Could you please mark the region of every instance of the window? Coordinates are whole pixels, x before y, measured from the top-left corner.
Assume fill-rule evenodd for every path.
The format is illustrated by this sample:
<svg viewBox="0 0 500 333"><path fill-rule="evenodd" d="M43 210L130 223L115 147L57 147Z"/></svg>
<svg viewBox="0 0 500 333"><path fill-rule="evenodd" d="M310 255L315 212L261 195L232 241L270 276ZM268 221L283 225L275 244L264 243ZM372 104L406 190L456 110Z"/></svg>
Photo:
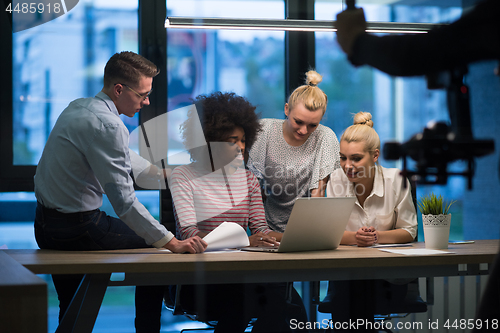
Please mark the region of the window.
<svg viewBox="0 0 500 333"><path fill-rule="evenodd" d="M343 130L352 124L354 114L360 111L370 112L373 116L374 126L381 139L382 151L384 143L390 140L405 142L424 128L430 120L438 120L449 121L445 90L428 90L426 81L424 77L394 78L368 66L356 68L349 63L336 41L334 33L316 33L316 62L318 72L324 75L321 87L329 97L328 109L323 124L333 129L340 139ZM461 15L461 8L455 7L420 6L386 5L361 5L364 9L367 21L377 22L447 23L456 19ZM452 238L462 238L462 198L467 185L464 178L451 178L447 187L419 185L419 196L430 191L442 193L446 197L458 200L453 208L454 220L452 227ZM315 12L317 20L327 20L340 10L339 4L316 2ZM401 162L385 161L382 155L378 162L385 167L401 167ZM454 163L451 167L460 170L464 169L463 163ZM412 169L415 163L409 159L409 164Z"/></svg>
<svg viewBox="0 0 500 333"><path fill-rule="evenodd" d="M138 52L137 1L124 3L82 1L73 10L54 20L30 29L24 30L13 34L13 122L13 165L37 165L48 136L60 113L72 101L78 98L93 96L102 89L104 66L112 54L124 50ZM131 119L124 118L128 127L138 126L138 118Z"/></svg>
<svg viewBox="0 0 500 333"><path fill-rule="evenodd" d="M266 117L280 117L283 111L284 99L284 31L200 30L187 30L169 29L167 33L168 112L190 104L192 99L201 94L208 94L214 91L230 91L248 98L251 103L257 106L257 111ZM168 0L167 5L167 16L209 17L264 18L284 19L284 1L274 1L203 1ZM169 154L168 165L189 163L189 154L182 153L183 147L178 129L180 124L185 120L183 114L172 113L169 119ZM265 10L261 9L265 4Z"/></svg>
<svg viewBox="0 0 500 333"><path fill-rule="evenodd" d="M180 16L284 19L287 5L308 3L312 1L258 0L144 0L81 0L69 13L47 23L21 32L11 33L7 20L0 20L0 36L4 53L0 53L2 85L0 92L2 107L0 126L0 191L5 192L0 194L0 247L5 244L12 248L33 247L32 223L34 212L33 175L47 137L59 114L71 100L95 95L101 88L104 65L113 53L123 50L137 51L153 59L163 70L154 81L153 103L142 111L139 118L123 118L131 132L143 121L190 104L191 98L217 90L232 91L247 97L264 117L283 118L283 108L289 84L292 91L296 86L287 75L287 61L306 67L312 63L323 77L320 87L328 94L330 102L323 124L332 128L338 136L352 121L351 114L364 110L372 113L382 144L390 139L405 141L418 132L432 119L448 119L444 92L427 90L424 78L394 78L367 67L353 68L338 47L333 33L315 33L315 48L304 57L292 52L287 54L285 33L280 31L254 32L235 30L185 30L165 31L161 22L167 15ZM500 207L495 201L499 178L499 153L478 159L473 191L467 191L465 178L451 177L447 186L419 186L419 195L432 190L458 201L453 207L452 239L497 238ZM479 138L499 137L497 125L500 121L498 92L500 88L498 78L482 74L491 72L497 63L486 63L471 66L468 79L471 85L474 135ZM432 6L392 5L377 5L372 1L358 1L358 7L363 5L368 21L416 22L427 23L453 21L461 15L461 0L434 1ZM169 123L169 165L187 163L186 156L176 155L182 147L177 129L182 117ZM315 0L313 9L314 19L333 20L342 9L342 2ZM154 215L158 215L158 192L142 190L138 197ZM133 327L133 309L127 314L128 327ZM395 162L381 161L384 166L399 166ZM131 137L132 148L137 148L137 137ZM462 169L459 163L452 167Z"/></svg>
<svg viewBox="0 0 500 333"><path fill-rule="evenodd" d="M81 1L74 9L54 20L32 28L14 33L12 37L13 93L12 149L14 166L32 166L37 165L49 134L60 114L69 103L78 98L95 96L102 88L104 67L109 58L115 53L126 50L137 52L139 47L138 28L138 1L115 2L109 1ZM139 117L137 113L133 118L120 116L131 132L139 123ZM158 213L158 193L152 197L146 196L148 202L142 202ZM103 208L110 214L114 214L112 207L108 204ZM17 23L14 15L14 26Z"/></svg>

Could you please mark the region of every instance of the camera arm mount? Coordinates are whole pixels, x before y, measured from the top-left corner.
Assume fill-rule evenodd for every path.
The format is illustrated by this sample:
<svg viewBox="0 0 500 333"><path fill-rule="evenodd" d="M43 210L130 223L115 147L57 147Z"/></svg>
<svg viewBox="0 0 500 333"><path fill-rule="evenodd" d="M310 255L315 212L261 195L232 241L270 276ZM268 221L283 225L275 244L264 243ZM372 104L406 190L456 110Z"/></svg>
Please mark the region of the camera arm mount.
<svg viewBox="0 0 500 333"><path fill-rule="evenodd" d="M449 125L444 122L435 122L428 125L423 132L415 135L405 143L391 142L385 143L383 151L386 160L394 160L403 159L403 175L411 177L419 183L426 184L446 184L448 176L455 175L465 176L468 180L468 188L472 190L472 180L474 173L474 158L494 153L494 141L488 139L478 140L473 138L470 113L469 88L464 82L464 75L468 73L466 66L452 70L433 74L427 76L428 88L433 89L445 88L447 92L447 101L451 124ZM459 160L467 161L467 169L463 172L449 172L447 169L448 163ZM412 171L407 169L407 156L416 161L416 170Z"/></svg>

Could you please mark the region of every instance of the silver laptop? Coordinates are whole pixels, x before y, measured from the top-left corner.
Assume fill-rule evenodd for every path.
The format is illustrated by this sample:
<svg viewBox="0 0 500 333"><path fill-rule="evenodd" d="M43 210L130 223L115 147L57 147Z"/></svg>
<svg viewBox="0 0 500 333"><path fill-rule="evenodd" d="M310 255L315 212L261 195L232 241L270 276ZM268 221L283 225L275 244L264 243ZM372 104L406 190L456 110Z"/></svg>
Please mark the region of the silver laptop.
<svg viewBox="0 0 500 333"><path fill-rule="evenodd" d="M326 250L336 249L339 245L347 224L356 199L355 197L323 197L319 198L300 198L295 202L279 247L245 247L240 249L247 251L272 252L292 252L303 251Z"/></svg>

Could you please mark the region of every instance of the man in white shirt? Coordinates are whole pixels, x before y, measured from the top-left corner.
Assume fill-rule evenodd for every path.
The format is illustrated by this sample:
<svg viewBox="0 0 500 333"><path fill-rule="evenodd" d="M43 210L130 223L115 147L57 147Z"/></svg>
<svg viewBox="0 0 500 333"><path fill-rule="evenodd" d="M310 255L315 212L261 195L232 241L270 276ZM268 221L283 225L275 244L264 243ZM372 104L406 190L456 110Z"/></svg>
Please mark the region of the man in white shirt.
<svg viewBox="0 0 500 333"><path fill-rule="evenodd" d="M106 65L104 73L104 87L95 97L78 99L70 103L59 117L47 141L34 178L37 203L35 223L35 237L40 248L62 250L94 250L151 247L166 248L174 252L200 253L206 249L206 243L197 236L181 241L177 240L172 233L151 216L147 209L136 198L131 175L132 164L140 163L141 174L134 177L161 174L158 169L129 149L129 132L118 115L122 114L131 117L149 103L148 97L152 90L152 81L159 71L153 63L141 56L132 52L121 52L112 56ZM60 301L60 321L82 277L52 276ZM119 219L110 216L99 210L105 192ZM136 299L141 289L137 288Z"/></svg>

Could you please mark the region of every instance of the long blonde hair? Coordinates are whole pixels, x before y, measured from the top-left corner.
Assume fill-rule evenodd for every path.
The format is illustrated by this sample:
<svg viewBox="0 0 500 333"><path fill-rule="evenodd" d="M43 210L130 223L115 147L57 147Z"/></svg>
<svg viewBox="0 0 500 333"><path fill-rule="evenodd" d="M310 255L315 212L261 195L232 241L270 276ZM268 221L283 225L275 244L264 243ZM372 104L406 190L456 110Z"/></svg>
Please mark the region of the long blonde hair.
<svg viewBox="0 0 500 333"><path fill-rule="evenodd" d="M324 115L326 111L327 103L328 102L327 95L317 86L322 80L322 76L314 70L311 70L306 73L305 85L300 86L293 91L288 100L288 106L291 111L297 104L303 103L306 108L311 111L315 111L321 109Z"/></svg>
<svg viewBox="0 0 500 333"><path fill-rule="evenodd" d="M365 142L365 150L369 152L373 152L378 149L380 152L380 141L379 137L377 133L373 128L372 115L368 112L358 112L354 117L354 121L352 125L345 130L341 137L341 141L344 141L348 143L353 142Z"/></svg>

